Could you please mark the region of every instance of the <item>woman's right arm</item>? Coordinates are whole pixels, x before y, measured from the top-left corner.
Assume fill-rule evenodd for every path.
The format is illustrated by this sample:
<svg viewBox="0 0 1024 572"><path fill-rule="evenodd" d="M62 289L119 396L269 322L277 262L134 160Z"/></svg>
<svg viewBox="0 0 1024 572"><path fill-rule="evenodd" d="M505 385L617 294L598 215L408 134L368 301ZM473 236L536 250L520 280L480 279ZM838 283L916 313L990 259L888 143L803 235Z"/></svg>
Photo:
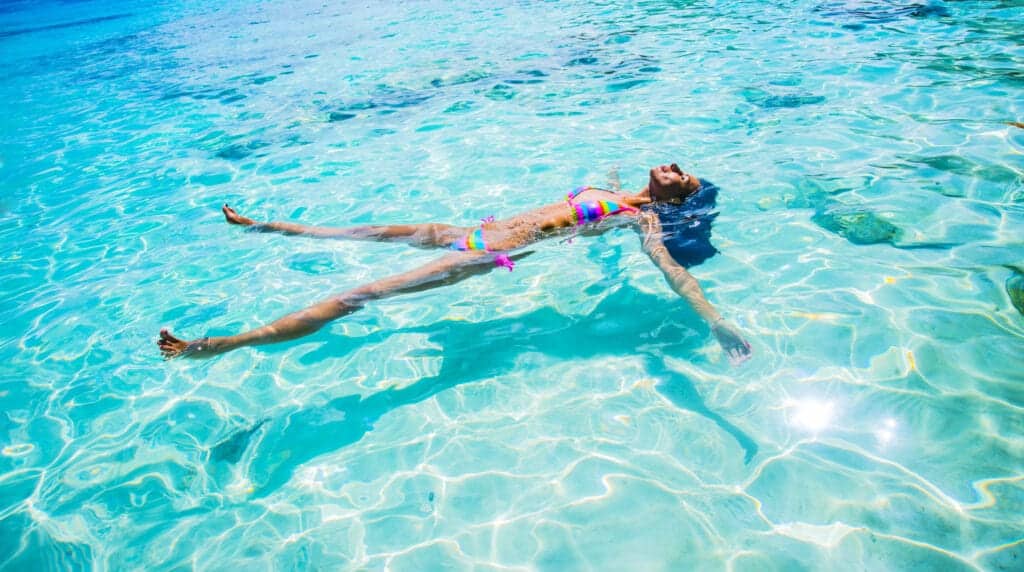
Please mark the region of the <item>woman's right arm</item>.
<svg viewBox="0 0 1024 572"><path fill-rule="evenodd" d="M725 320L717 310L707 299L698 281L681 265L672 258L662 239L661 226L656 214L645 212L640 215L639 221L644 251L662 272L670 287L686 301L710 327L722 347L734 361L743 361L751 356L751 347L734 325Z"/></svg>

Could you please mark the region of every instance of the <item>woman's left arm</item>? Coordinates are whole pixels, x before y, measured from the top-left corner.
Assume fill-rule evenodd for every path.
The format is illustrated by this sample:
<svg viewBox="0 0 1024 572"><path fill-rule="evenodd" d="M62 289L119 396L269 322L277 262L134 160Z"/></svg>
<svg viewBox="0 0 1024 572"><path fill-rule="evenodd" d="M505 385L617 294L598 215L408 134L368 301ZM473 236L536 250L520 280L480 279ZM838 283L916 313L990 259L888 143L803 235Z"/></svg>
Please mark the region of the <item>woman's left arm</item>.
<svg viewBox="0 0 1024 572"><path fill-rule="evenodd" d="M610 186L612 191L616 193L620 193L622 192L620 179L617 165L609 171L607 175L608 179L608 183Z"/></svg>
<svg viewBox="0 0 1024 572"><path fill-rule="evenodd" d="M746 360L751 354L751 345L744 339L736 326L726 321L705 296L699 283L686 269L674 260L663 243L660 223L655 214L645 212L640 215L639 222L644 251L662 272L672 289L687 301L690 305L710 327L720 344L734 362Z"/></svg>

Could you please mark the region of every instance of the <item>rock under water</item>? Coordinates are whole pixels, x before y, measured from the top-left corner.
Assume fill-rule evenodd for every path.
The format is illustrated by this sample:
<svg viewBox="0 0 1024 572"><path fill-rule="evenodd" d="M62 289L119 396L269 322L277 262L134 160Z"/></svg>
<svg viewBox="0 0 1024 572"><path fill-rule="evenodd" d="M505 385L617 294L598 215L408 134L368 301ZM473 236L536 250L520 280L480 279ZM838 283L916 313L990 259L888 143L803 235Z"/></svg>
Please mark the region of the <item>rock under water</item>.
<svg viewBox="0 0 1024 572"><path fill-rule="evenodd" d="M773 94L761 89L755 88L747 88L740 91L740 95L749 103L765 109L774 109L795 108L807 105L812 105L822 103L827 99L823 96L803 93L785 94Z"/></svg>
<svg viewBox="0 0 1024 572"><path fill-rule="evenodd" d="M817 212L812 218L813 222L825 229L838 234L853 243L862 245L884 243L893 244L903 236L900 228L869 211L837 211L823 210Z"/></svg>
<svg viewBox="0 0 1024 572"><path fill-rule="evenodd" d="M1024 272L1019 268L1009 266L1007 267L1014 273L1006 280L1005 287L1012 304L1018 312L1024 315Z"/></svg>

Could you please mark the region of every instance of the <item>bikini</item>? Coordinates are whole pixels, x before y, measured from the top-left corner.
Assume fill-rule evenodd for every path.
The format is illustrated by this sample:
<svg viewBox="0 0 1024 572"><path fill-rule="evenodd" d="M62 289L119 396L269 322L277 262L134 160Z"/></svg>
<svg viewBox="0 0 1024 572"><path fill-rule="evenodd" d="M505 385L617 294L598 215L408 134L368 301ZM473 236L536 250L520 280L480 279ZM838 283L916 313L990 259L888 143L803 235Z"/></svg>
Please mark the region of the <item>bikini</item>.
<svg viewBox="0 0 1024 572"><path fill-rule="evenodd" d="M589 186L579 186L567 195L566 202L574 214L577 226L597 222L607 217L624 212L640 212L635 208L627 205L623 205L613 201L600 200L575 203L572 199L588 190L607 190Z"/></svg>
<svg viewBox="0 0 1024 572"><path fill-rule="evenodd" d="M572 213L577 227L591 223L595 223L607 217L626 212L639 212L637 208L606 200L595 200L580 202L573 201L577 196L588 190L607 190L589 186L580 186L566 195L566 202ZM482 220L482 224L451 244L449 248L459 251L473 251L492 252L485 242L482 231L483 224L494 222L494 217L490 216ZM506 253L500 253L495 256L494 262L498 266L504 267L512 271L514 267L514 263Z"/></svg>

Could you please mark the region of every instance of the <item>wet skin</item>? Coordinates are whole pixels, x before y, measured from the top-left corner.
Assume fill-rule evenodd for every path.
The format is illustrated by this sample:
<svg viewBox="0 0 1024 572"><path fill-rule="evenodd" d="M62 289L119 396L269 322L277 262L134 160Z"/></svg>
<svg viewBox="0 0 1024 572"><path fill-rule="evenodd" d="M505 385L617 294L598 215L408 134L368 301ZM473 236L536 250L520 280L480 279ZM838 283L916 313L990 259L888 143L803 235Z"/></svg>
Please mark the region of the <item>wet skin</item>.
<svg viewBox="0 0 1024 572"><path fill-rule="evenodd" d="M194 358L208 357L241 347L274 343L298 338L315 332L327 323L357 310L370 300L447 285L492 270L497 253L510 253L513 260L529 254L516 251L535 242L561 234L576 226L576 212L564 200L482 225L483 235L491 252L473 251L452 252L419 268L363 285L284 317L272 323L238 335L186 341L162 328L157 344L165 358L184 356ZM750 346L735 327L724 319L705 298L697 281L671 258L661 241L661 230L656 215L634 211L610 216L605 221L585 226L588 234L603 232L619 223L633 223L640 232L645 251L662 271L669 284L710 326L720 344L734 362L743 361L751 355ZM434 223L401 225L379 225L339 228L315 227L283 222L260 223L239 213L225 203L221 209L228 223L248 227L256 231L322 238L403 242L424 248L446 248L476 228ZM637 193L625 194L590 188L573 199L578 203L596 200L609 200L635 209L653 202L680 202L698 190L701 181L673 164L651 168L647 186Z"/></svg>

